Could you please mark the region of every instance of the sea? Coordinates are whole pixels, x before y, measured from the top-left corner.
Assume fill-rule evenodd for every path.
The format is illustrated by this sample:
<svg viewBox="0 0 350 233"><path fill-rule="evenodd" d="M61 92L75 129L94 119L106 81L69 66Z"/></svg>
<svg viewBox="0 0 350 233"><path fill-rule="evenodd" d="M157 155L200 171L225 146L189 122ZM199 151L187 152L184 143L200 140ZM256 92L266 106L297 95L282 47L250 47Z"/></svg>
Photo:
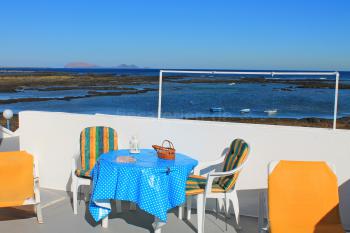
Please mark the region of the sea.
<svg viewBox="0 0 350 233"><path fill-rule="evenodd" d="M162 117L167 118L231 117L258 118L323 118L332 119L334 112L335 88L295 88L292 84L234 83L223 83L217 82L203 83L180 83L167 80L167 75L183 77L188 80L195 79L208 79L212 80L225 78L225 75L205 74L166 74L164 77L162 93ZM158 83L137 85L131 84L122 87L132 87L137 89L152 88L157 90L136 94L128 94L117 96L103 96L65 100L56 100L33 102L24 102L0 105L0 112L6 109L10 109L16 112L28 110L62 112L93 114L98 113L120 115L157 117L158 107ZM55 72L79 75L94 74L107 74L113 76L117 79L123 76L142 76L146 77L159 76L159 69L106 69L102 68L94 69L48 68L0 68L0 75L13 74L29 74L39 72ZM24 98L59 98L69 96L84 96L89 90L83 89L50 91L40 90L27 90L25 88L14 93L0 92L0 100ZM350 89L339 89L338 117L350 117ZM316 75L312 76L262 76L237 75L245 78L256 77L276 79L309 79L324 80L335 84L335 76ZM350 72L342 71L340 75L340 84L350 84ZM233 75L226 75L227 79Z"/></svg>

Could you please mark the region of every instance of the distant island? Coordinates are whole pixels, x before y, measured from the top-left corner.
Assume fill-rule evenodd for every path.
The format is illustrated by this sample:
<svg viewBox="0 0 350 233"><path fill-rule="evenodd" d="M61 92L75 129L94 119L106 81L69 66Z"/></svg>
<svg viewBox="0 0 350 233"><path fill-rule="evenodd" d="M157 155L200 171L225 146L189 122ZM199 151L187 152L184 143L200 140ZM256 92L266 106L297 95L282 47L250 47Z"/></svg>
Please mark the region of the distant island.
<svg viewBox="0 0 350 233"><path fill-rule="evenodd" d="M99 66L97 65L84 62L70 62L72 63L68 63L63 67L66 68L99 68Z"/></svg>
<svg viewBox="0 0 350 233"><path fill-rule="evenodd" d="M138 69L139 67L133 64L127 65L129 64L121 64L118 66L116 66L116 68L125 69Z"/></svg>
<svg viewBox="0 0 350 233"><path fill-rule="evenodd" d="M109 67L100 66L98 65L85 62L70 62L72 63L68 63L63 67L66 68L109 68L126 69L137 69L141 68L133 64L121 64L117 66L113 66Z"/></svg>

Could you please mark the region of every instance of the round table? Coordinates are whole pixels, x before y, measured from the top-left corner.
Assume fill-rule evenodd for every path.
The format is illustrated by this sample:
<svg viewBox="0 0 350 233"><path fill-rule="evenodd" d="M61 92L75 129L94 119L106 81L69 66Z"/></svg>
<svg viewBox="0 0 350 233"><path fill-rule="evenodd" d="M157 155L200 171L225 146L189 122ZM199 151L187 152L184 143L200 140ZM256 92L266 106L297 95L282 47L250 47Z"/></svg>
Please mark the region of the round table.
<svg viewBox="0 0 350 233"><path fill-rule="evenodd" d="M158 158L154 149L143 149L137 154L132 154L127 150L120 150L114 151L101 155L92 172L92 189L89 210L95 221L98 221L108 216L111 211L110 199L130 201L136 203L139 208L153 215L162 222L166 222L168 210L185 203L185 194L186 180L193 169L199 162L181 153L176 153L176 160L166 160ZM130 163L121 163L116 161L118 156L133 156L137 161Z"/></svg>

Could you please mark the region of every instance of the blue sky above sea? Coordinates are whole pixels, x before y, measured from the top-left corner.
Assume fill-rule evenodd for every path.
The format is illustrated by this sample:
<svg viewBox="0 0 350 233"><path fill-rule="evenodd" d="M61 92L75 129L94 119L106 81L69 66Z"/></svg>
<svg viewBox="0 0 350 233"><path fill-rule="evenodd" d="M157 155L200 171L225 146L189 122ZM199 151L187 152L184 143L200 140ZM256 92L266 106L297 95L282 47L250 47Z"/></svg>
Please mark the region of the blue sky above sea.
<svg viewBox="0 0 350 233"><path fill-rule="evenodd" d="M142 67L167 68L228 69L258 69L335 70L350 70L350 13L350 1L346 0L331 1L327 0L289 0L279 1L275 0L197 1L77 1L47 1L43 0L31 1L2 1L0 18L1 26L0 49L0 66L20 66L63 67L66 63L80 61L96 64L102 66L116 66L120 64L135 64Z"/></svg>

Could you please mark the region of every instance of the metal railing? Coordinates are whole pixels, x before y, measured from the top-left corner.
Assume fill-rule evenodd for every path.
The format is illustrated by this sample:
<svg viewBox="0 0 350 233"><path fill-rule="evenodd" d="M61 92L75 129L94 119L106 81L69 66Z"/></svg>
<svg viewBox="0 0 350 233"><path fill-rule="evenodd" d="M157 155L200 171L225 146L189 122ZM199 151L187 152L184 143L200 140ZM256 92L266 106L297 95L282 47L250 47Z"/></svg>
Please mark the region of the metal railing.
<svg viewBox="0 0 350 233"><path fill-rule="evenodd" d="M213 74L211 75L219 74L230 75L228 74L235 75L271 75L272 77L275 75L283 76L284 75L309 76L336 76L335 91L334 102L333 125L333 129L336 130L337 120L338 105L339 81L340 76L339 72L259 72L251 71L253 72L245 71L203 71L197 70L193 71L189 70L160 70L159 77L159 85L158 108L158 119L161 119L162 103L162 91L163 73L172 73L195 74Z"/></svg>

